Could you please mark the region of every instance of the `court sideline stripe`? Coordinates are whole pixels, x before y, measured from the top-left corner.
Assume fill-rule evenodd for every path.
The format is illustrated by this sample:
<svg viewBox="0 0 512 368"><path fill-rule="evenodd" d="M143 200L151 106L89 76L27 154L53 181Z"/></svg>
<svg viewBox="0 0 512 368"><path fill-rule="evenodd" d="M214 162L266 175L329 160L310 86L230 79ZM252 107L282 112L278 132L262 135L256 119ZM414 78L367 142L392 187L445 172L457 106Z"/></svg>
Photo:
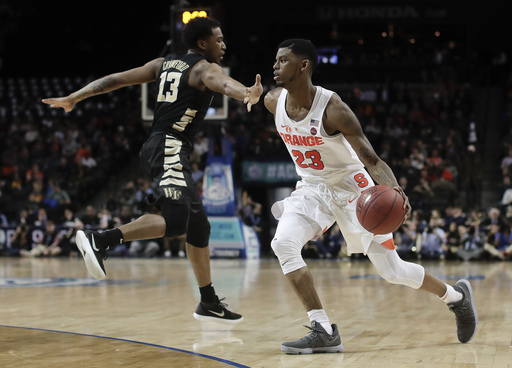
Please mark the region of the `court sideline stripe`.
<svg viewBox="0 0 512 368"><path fill-rule="evenodd" d="M95 335L73 332L53 330L48 329L14 326L4 325L0 325L0 327L20 329L40 331L58 333L97 338L119 341L126 342L148 346L166 349L197 356L213 360L233 366L239 368L251 368L251 367L241 364L227 360L204 354L167 346L143 342L138 341L119 338L105 336Z"/></svg>

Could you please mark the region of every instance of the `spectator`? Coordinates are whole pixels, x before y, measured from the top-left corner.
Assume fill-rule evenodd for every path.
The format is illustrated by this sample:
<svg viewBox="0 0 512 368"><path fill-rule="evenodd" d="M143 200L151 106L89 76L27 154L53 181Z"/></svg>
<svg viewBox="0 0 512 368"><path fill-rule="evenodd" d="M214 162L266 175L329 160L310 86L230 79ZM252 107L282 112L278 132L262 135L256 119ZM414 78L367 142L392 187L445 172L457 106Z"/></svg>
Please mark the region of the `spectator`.
<svg viewBox="0 0 512 368"><path fill-rule="evenodd" d="M337 259L342 247L342 244L344 240L343 236L338 225L334 224L318 239L315 242L318 252L319 258L328 258Z"/></svg>
<svg viewBox="0 0 512 368"><path fill-rule="evenodd" d="M399 231L395 232L395 239L396 249L401 258L406 259L411 259L417 256L416 250L417 232L417 226L414 221L408 220L400 227Z"/></svg>
<svg viewBox="0 0 512 368"><path fill-rule="evenodd" d="M466 234L466 227L463 225L459 225L455 222L450 222L448 226L447 239L447 259L453 259L457 257L456 254L461 245L461 240L464 234Z"/></svg>
<svg viewBox="0 0 512 368"><path fill-rule="evenodd" d="M441 260L445 259L446 247L446 241L447 243L446 235L442 227L438 226L435 221L431 220L428 227L425 228L422 233L418 235L417 242L417 247L420 258L424 259Z"/></svg>
<svg viewBox="0 0 512 368"><path fill-rule="evenodd" d="M37 209L41 206L42 206L45 195L44 196L43 190L44 186L42 180L37 180L33 182L32 183L32 189L29 195L28 196L27 203L27 207L31 210L33 211Z"/></svg>
<svg viewBox="0 0 512 368"><path fill-rule="evenodd" d="M197 182L201 180L203 176L204 172L199 167L199 166L198 162L191 162L192 172L192 177L195 182Z"/></svg>
<svg viewBox="0 0 512 368"><path fill-rule="evenodd" d="M502 198L500 203L503 207L512 203L512 191L511 180L510 176L505 176L503 179L503 193Z"/></svg>
<svg viewBox="0 0 512 368"><path fill-rule="evenodd" d="M496 245L495 243L497 234L499 230L500 229L498 225L491 225L484 244L484 248L487 253L488 254L493 258L497 258L501 260L505 260L506 258L503 252L503 251L498 250Z"/></svg>
<svg viewBox="0 0 512 368"><path fill-rule="evenodd" d="M51 180L50 183L51 192L46 196L46 200L54 201L56 205L62 208L62 206L71 204L71 199L69 195L66 190L62 189L61 186L60 182L57 180Z"/></svg>
<svg viewBox="0 0 512 368"><path fill-rule="evenodd" d="M46 227L46 224L48 220L48 217L47 212L45 208L39 208L36 213L37 213L37 217L34 222L34 226L39 227Z"/></svg>
<svg viewBox="0 0 512 368"><path fill-rule="evenodd" d="M484 246L485 240L478 231L478 228L472 225L465 234L464 233L461 240L461 244L457 252L458 256L465 261L474 260L480 260L484 251Z"/></svg>
<svg viewBox="0 0 512 368"><path fill-rule="evenodd" d="M512 233L510 225L505 223L500 226L498 231L496 233L494 240L494 245L496 249L502 252L506 257L512 250Z"/></svg>
<svg viewBox="0 0 512 368"><path fill-rule="evenodd" d="M84 225L85 228L98 228L99 224L99 220L96 209L91 205L87 205L85 210L85 214L81 217L81 221Z"/></svg>
<svg viewBox="0 0 512 368"><path fill-rule="evenodd" d="M42 171L41 171L38 163L34 163L31 168L26 171L25 180L27 184L30 184L36 181L40 181L42 182L44 178L44 175Z"/></svg>
<svg viewBox="0 0 512 368"><path fill-rule="evenodd" d="M60 255L62 252L61 242L62 244L64 237L64 235L56 231L55 223L51 219L46 222L44 237L41 242L37 244L30 250L20 249L20 256L25 257L56 256Z"/></svg>
<svg viewBox="0 0 512 368"><path fill-rule="evenodd" d="M511 172L512 160L512 147L508 147L508 152L506 156L502 158L500 167L501 167L502 172L503 176L508 176L512 174Z"/></svg>
<svg viewBox="0 0 512 368"><path fill-rule="evenodd" d="M125 185L118 200L119 209L120 208L124 206L128 206L132 208L136 205L137 201L136 199L134 186L133 182L130 182Z"/></svg>
<svg viewBox="0 0 512 368"><path fill-rule="evenodd" d="M499 229L503 228L506 224L504 219L501 214L501 212L498 208L494 207L493 207L489 209L487 213L487 217L481 222L481 226L485 232L489 231L492 225L497 225Z"/></svg>
<svg viewBox="0 0 512 368"><path fill-rule="evenodd" d="M15 232L12 237L11 242L11 247L7 249L7 256L19 256L22 250L26 251L30 250L32 246L31 241L31 234L30 227L26 223L22 222L16 228Z"/></svg>
<svg viewBox="0 0 512 368"><path fill-rule="evenodd" d="M466 155L465 154L461 165L460 176L462 187L465 193L465 199L466 209L479 208L481 199L482 169L482 163L474 145L468 145Z"/></svg>

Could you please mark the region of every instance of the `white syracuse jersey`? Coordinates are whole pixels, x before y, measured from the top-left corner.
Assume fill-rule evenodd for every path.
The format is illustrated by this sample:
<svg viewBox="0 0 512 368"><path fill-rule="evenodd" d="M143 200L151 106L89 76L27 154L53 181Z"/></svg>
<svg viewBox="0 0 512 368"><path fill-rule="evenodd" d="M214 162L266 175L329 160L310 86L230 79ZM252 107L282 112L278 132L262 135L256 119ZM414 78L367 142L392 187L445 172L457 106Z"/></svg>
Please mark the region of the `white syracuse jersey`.
<svg viewBox="0 0 512 368"><path fill-rule="evenodd" d="M349 174L364 171L364 166L351 146L342 133L331 136L327 135L323 126L322 118L326 107L333 93L332 91L316 86L316 93L310 110L307 116L300 121L291 120L286 111L286 99L288 94L286 89L282 90L277 103L275 117L276 128L287 148L294 162L298 175L307 182L317 182L321 181L330 184L338 183Z"/></svg>

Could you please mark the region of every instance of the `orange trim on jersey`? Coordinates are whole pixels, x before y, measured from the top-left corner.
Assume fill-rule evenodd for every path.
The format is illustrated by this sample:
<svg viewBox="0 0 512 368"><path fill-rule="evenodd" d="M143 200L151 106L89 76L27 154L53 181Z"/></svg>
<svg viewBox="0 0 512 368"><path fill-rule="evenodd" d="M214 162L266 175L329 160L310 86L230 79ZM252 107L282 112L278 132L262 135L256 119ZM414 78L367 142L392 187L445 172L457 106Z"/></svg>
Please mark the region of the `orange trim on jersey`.
<svg viewBox="0 0 512 368"><path fill-rule="evenodd" d="M392 250L396 249L395 248L394 240L392 238L382 243L382 245L388 249Z"/></svg>
<svg viewBox="0 0 512 368"><path fill-rule="evenodd" d="M326 232L327 231L329 227L327 226L322 230L322 234Z"/></svg>

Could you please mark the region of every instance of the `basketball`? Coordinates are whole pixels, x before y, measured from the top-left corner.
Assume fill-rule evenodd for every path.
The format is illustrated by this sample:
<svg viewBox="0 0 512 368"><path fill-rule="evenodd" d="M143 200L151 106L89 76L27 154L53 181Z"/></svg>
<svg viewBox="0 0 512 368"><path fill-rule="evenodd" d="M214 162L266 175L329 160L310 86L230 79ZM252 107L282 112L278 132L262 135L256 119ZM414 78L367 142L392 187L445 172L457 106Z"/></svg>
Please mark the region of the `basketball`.
<svg viewBox="0 0 512 368"><path fill-rule="evenodd" d="M357 201L357 218L363 227L374 234L386 234L396 231L403 223L406 212L403 207L404 203L403 197L397 191L390 187L385 185L377 185L363 191Z"/></svg>

